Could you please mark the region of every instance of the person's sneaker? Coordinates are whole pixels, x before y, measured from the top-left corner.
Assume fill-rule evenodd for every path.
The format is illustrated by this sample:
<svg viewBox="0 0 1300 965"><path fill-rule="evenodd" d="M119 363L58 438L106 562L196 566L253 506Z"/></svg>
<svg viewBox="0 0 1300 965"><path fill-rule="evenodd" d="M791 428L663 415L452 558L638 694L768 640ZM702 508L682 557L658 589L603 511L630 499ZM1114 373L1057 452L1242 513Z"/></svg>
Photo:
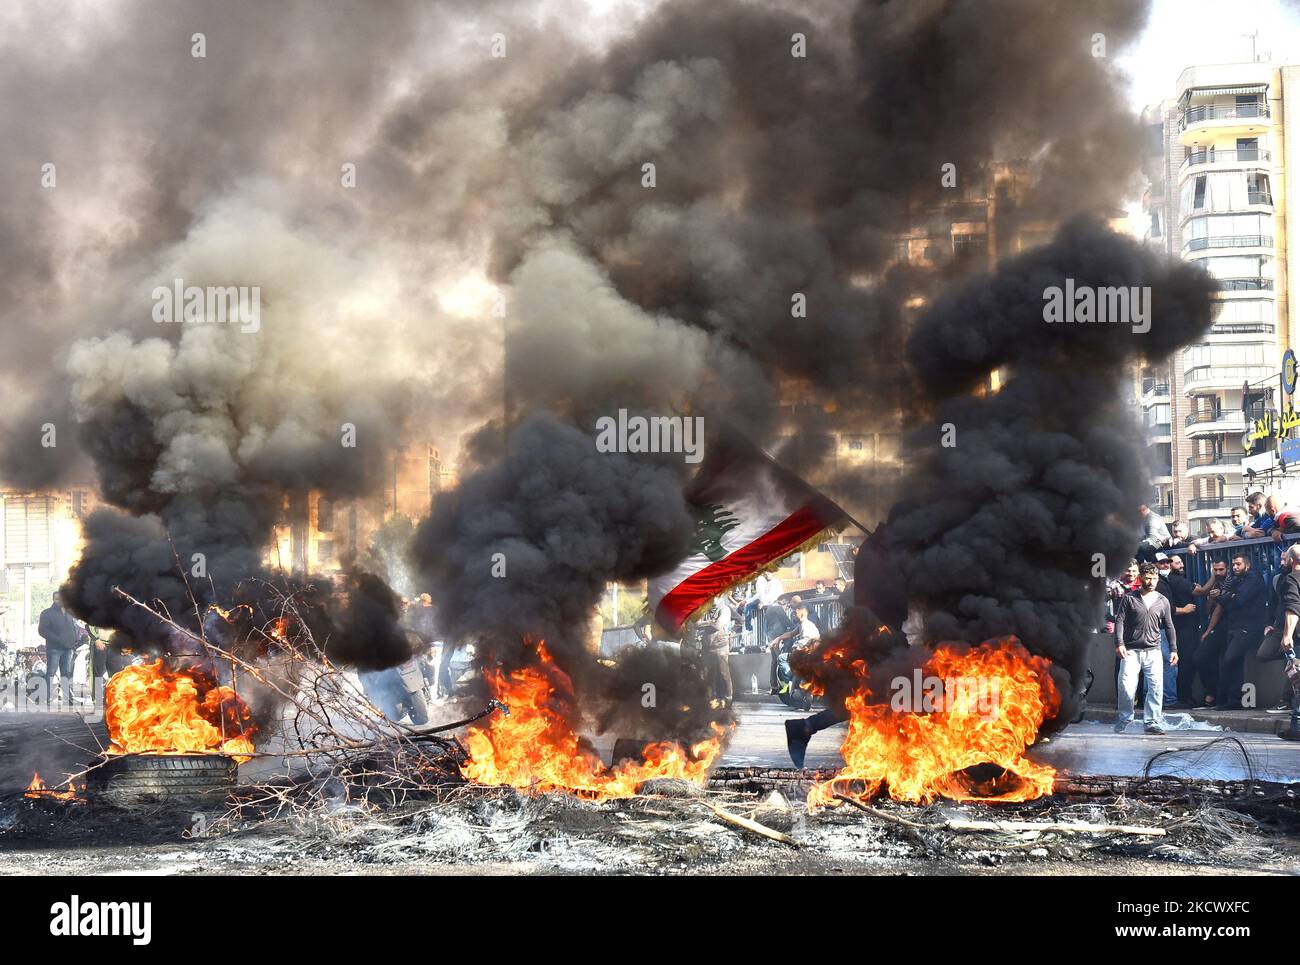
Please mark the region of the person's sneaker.
<svg viewBox="0 0 1300 965"><path fill-rule="evenodd" d="M1113 726L1113 732L1117 734L1123 734L1127 727L1127 722L1116 722Z"/></svg>
<svg viewBox="0 0 1300 965"><path fill-rule="evenodd" d="M1277 736L1281 739L1291 741L1300 741L1300 730L1292 728L1288 728L1278 732Z"/></svg>
<svg viewBox="0 0 1300 965"><path fill-rule="evenodd" d="M809 739L805 722L801 719L786 719L785 724L788 750L793 763L797 768L803 768Z"/></svg>
<svg viewBox="0 0 1300 965"><path fill-rule="evenodd" d="M1144 729L1145 733L1151 735L1163 735L1167 733L1164 727L1158 724L1147 724Z"/></svg>
<svg viewBox="0 0 1300 965"><path fill-rule="evenodd" d="M1283 701L1272 707L1267 708L1265 712L1270 715L1289 714L1291 709L1289 701Z"/></svg>

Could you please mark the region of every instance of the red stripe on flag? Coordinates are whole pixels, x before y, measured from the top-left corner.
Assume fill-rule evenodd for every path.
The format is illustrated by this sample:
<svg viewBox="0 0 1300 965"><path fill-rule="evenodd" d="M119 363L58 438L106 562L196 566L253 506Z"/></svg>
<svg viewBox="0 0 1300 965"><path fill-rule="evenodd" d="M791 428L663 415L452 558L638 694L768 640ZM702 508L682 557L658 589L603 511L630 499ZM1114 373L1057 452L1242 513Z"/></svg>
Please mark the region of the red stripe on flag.
<svg viewBox="0 0 1300 965"><path fill-rule="evenodd" d="M798 510L771 530L719 561L712 563L689 577L666 594L655 611L659 625L675 632L693 612L732 585L739 582L769 563L789 554L817 533L836 522L843 515L833 504L813 503Z"/></svg>

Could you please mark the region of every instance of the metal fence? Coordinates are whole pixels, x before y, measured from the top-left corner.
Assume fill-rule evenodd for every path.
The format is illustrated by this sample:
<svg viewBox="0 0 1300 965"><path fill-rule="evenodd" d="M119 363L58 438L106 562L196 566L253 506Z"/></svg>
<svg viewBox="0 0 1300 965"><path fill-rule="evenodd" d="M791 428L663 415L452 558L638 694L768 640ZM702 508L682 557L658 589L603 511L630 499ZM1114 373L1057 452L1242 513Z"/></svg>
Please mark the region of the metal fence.
<svg viewBox="0 0 1300 965"><path fill-rule="evenodd" d="M830 633L838 626L844 609L837 595L833 596L802 598L802 602L807 606L810 618L819 628L823 634ZM769 632L768 617L776 607L769 607L760 610L755 614L754 623L757 630L757 642L767 643L773 633Z"/></svg>
<svg viewBox="0 0 1300 965"><path fill-rule="evenodd" d="M1280 570L1281 555L1284 548L1300 540L1300 533L1284 537L1281 543L1268 537L1244 540L1234 540L1201 546L1195 554L1184 549L1164 550L1169 555L1183 556L1186 576L1196 584L1202 584L1210 578L1212 565L1216 562L1226 562L1230 573L1233 556L1244 555L1250 562L1252 570L1262 572L1267 586L1271 588L1273 579ZM1197 598L1202 627L1208 618L1207 601L1203 598Z"/></svg>

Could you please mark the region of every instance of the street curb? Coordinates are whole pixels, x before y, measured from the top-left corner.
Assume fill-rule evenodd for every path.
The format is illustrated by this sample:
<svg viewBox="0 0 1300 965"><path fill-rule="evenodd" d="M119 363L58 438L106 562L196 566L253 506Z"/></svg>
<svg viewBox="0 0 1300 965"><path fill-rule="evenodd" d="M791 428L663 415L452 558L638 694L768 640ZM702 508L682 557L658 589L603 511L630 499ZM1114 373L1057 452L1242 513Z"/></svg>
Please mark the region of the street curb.
<svg viewBox="0 0 1300 965"><path fill-rule="evenodd" d="M1261 712L1239 711L1212 711L1201 709L1166 709L1165 714L1188 714L1195 720L1223 727L1231 731L1245 733L1275 734L1285 728L1290 718L1286 715L1268 715ZM1091 721L1110 724L1118 719L1118 709L1112 706L1088 704L1085 711L1084 722ZM1135 719L1141 721L1141 708L1137 708Z"/></svg>

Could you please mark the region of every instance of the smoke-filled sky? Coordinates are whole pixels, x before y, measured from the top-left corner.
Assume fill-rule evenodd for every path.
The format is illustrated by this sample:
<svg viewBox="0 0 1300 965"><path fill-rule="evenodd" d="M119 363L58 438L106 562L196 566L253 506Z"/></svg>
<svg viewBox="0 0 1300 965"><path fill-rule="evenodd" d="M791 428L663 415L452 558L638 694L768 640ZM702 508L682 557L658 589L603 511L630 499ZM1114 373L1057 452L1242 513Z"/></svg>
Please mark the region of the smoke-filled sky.
<svg viewBox="0 0 1300 965"><path fill-rule="evenodd" d="M1141 0L727 0L603 6L556 2L120 2L60 8L17 2L0 14L0 175L10 190L0 211L0 386L14 403L0 417L0 477L33 487L93 474L111 507L87 521L87 545L70 585L79 615L139 636L111 587L184 609L173 560L204 552L220 593L255 575L284 493L315 489L342 498L376 492L398 444L418 439L462 454L463 485L419 532L416 563L456 635L486 634L481 653L511 663L523 637L546 631L557 663L576 676L588 637L581 623L607 579L637 580L667 568L689 542L692 522L682 503L683 466L581 452L595 414L688 411L737 425L765 444L777 434L783 386L799 381L833 400L853 396L923 427L946 405L908 326L943 341L942 368L1020 367L1001 406L1034 417L1061 351L1011 345L1057 334L1026 322L1035 283L1068 275L1156 288L1152 338L1097 333L1120 343L1081 357L1075 376L1118 398L1123 363L1186 343L1209 319L1202 281L1150 264L1095 221L1136 193L1142 138L1117 59L1141 37L1149 13ZM978 263L949 262L930 272L894 266L897 238L945 200L986 193L995 163L1011 160L1024 170L1014 203L1002 206L1004 246L1019 223L1068 224L1043 263L1014 261L989 278ZM1054 467L1035 457L1012 483L1066 515L1071 546L1109 536L1144 493L1134 474L1107 470L1112 451L1072 424L1052 427L1099 491L1049 480ZM1085 623L1086 593L1061 591L1045 609L976 614L962 580L941 592L925 572L908 572L944 632L1014 631L1055 619L1044 653ZM154 290L177 279L194 286L258 286L261 312L255 332L224 323L158 323ZM392 616L392 598L357 575L349 612ZM1135 443L1121 407L1109 406L1093 428ZM917 452L912 493L932 493L940 466ZM971 483L954 492L950 511L976 515L985 492ZM1024 572L1036 546L1001 544L1009 572ZM487 564L498 551L510 559L510 583L488 584ZM979 522L934 537L988 543ZM929 316L909 314L914 294L935 305ZM791 317L793 294L807 298L807 316ZM501 448L503 396L513 442ZM58 427L58 445L42 445L46 424ZM590 684L620 694L627 680ZM816 469L816 447L798 465Z"/></svg>

